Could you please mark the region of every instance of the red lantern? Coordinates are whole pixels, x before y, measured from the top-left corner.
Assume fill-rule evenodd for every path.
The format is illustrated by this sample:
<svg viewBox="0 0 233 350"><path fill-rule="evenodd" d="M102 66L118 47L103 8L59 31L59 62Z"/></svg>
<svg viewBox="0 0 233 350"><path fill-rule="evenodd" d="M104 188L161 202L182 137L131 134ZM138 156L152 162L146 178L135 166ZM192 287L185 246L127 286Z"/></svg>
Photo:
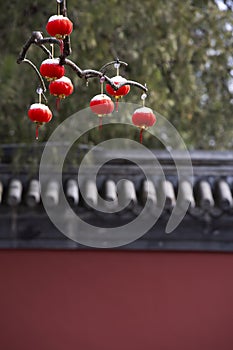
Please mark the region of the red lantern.
<svg viewBox="0 0 233 350"><path fill-rule="evenodd" d="M60 65L60 61L59 58L55 58L51 59L47 59L43 61L40 67L40 71L41 75L45 77L48 81L50 81L61 78L65 73L65 69L63 65Z"/></svg>
<svg viewBox="0 0 233 350"><path fill-rule="evenodd" d="M130 89L130 85L124 85L117 90L114 90L111 86L110 84L106 84L106 89L107 93L116 98L116 110L118 110L118 100L129 93ZM120 85L126 82L127 80L121 76L119 75L118 75L110 79L116 85Z"/></svg>
<svg viewBox="0 0 233 350"><path fill-rule="evenodd" d="M156 121L156 117L151 109L147 107L142 107L135 110L135 111L132 116L132 120L133 124L140 128L140 143L142 143L142 141L143 131L149 127L153 126L154 125Z"/></svg>
<svg viewBox="0 0 233 350"><path fill-rule="evenodd" d="M38 137L39 127L45 123L48 123L52 118L52 113L48 107L48 106L41 103L36 103L31 105L28 111L28 116L32 121L36 123L36 139L38 139Z"/></svg>
<svg viewBox="0 0 233 350"><path fill-rule="evenodd" d="M53 37L55 37L58 39L63 39L68 35L70 35L73 29L73 23L66 17L62 15L55 15L50 17L46 26L46 29L49 34Z"/></svg>
<svg viewBox="0 0 233 350"><path fill-rule="evenodd" d="M90 107L93 113L98 115L99 119L99 127L102 128L102 117L104 116L112 113L114 109L114 104L111 99L107 95L103 94L99 94L92 98L92 99L90 102Z"/></svg>
<svg viewBox="0 0 233 350"><path fill-rule="evenodd" d="M70 79L64 76L63 77L54 81L52 81L49 85L49 89L51 94L55 96L57 96L57 110L59 106L60 99L63 99L71 94L72 94L73 90L74 90L73 85Z"/></svg>

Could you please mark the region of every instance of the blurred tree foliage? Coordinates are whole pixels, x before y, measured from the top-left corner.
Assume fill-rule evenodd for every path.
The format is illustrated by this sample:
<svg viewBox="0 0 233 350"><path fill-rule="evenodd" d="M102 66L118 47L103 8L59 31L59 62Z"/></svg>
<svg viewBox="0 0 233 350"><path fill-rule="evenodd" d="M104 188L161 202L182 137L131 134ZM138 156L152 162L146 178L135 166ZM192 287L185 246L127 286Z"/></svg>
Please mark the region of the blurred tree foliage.
<svg viewBox="0 0 233 350"><path fill-rule="evenodd" d="M121 73L128 78L147 84L150 94L146 104L165 116L178 129L189 148L206 149L217 149L232 148L233 140L233 34L233 1L187 0L146 0L142 1L126 0L67 0L68 15L74 24L74 31L71 36L73 54L70 58L82 68L99 69L102 65L116 57L126 61L130 65ZM27 117L27 109L37 98L35 91L37 86L37 77L27 64L16 65L16 59L23 45L34 30L40 30L46 35L45 26L49 17L56 12L56 2L43 0L12 0L5 3L0 15L1 47L0 73L1 87L0 114L1 125L0 132L1 143L33 142L34 127ZM93 79L88 86L67 67L67 75L74 81L75 93L63 102L59 114L55 111L53 97L48 98L54 112L54 120L41 131L41 140L46 140L59 122L75 112L89 105L89 101L99 90L99 82ZM45 58L44 53L38 47L32 47L28 53L28 58L38 65L41 60ZM141 91L132 87L132 93L123 100L136 103L140 102ZM145 142L150 146L157 146L149 136L145 134ZM95 142L95 131L84 142ZM138 135L138 130L132 129L132 136ZM111 70L108 75L115 75L115 71Z"/></svg>

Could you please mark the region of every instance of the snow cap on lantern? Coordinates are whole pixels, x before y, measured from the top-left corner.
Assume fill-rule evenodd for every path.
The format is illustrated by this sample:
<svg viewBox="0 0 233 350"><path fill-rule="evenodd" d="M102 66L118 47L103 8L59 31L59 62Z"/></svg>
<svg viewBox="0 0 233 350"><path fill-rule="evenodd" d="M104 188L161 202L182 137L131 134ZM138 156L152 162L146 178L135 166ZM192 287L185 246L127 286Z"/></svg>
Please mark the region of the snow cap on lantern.
<svg viewBox="0 0 233 350"><path fill-rule="evenodd" d="M156 120L156 117L151 109L143 106L143 107L136 109L132 116L132 120L133 124L140 128L140 141L142 144L142 138L143 130L148 129L146 128L151 127L155 124Z"/></svg>
<svg viewBox="0 0 233 350"><path fill-rule="evenodd" d="M120 89L114 90L110 84L106 84L106 89L107 93L116 98L120 98L128 94L130 90L130 85L124 85L119 88ZM116 85L120 85L126 83L127 81L126 79L119 75L115 76L116 77L111 78L111 81Z"/></svg>
<svg viewBox="0 0 233 350"><path fill-rule="evenodd" d="M71 80L67 77L64 76L60 78L53 81L49 84L49 90L52 95L56 96L61 99L62 98L64 98L72 94L72 93L74 89Z"/></svg>
<svg viewBox="0 0 233 350"><path fill-rule="evenodd" d="M36 123L36 139L38 139L38 131L39 127L45 123L48 123L52 118L52 113L48 107L48 106L41 103L35 103L31 105L28 111L28 116L32 121Z"/></svg>
<svg viewBox="0 0 233 350"><path fill-rule="evenodd" d="M46 29L48 33L52 36L57 38L58 39L63 39L66 37L64 36L70 35L73 29L73 24L66 16L60 15L54 15L50 17L46 26Z"/></svg>
<svg viewBox="0 0 233 350"><path fill-rule="evenodd" d="M94 96L90 102L90 107L93 113L98 114L96 115L102 116L107 115L112 113L114 109L114 104L111 99L110 97L105 94L99 94L95 96Z"/></svg>
<svg viewBox="0 0 233 350"><path fill-rule="evenodd" d="M50 81L61 78L65 73L65 69L63 65L60 65L60 59L58 58L50 58L43 61L40 67L40 71L41 75L45 77L48 81Z"/></svg>

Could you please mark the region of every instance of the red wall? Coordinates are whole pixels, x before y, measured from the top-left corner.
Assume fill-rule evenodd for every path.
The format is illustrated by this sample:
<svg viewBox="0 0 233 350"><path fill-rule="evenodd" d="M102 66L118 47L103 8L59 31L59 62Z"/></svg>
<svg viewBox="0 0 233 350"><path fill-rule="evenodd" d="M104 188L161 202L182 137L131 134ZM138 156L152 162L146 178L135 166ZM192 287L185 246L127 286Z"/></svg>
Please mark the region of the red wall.
<svg viewBox="0 0 233 350"><path fill-rule="evenodd" d="M7 350L113 350L203 350L233 350L233 255L192 253L124 252L98 251L91 252L69 251L50 252L42 251L0 251L0 350Z"/></svg>

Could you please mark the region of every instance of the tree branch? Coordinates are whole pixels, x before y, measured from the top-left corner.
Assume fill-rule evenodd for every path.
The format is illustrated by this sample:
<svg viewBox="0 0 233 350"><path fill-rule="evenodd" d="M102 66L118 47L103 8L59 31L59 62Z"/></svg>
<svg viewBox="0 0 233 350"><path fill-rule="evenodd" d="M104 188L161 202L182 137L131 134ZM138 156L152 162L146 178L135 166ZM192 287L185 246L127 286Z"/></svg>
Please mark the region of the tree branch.
<svg viewBox="0 0 233 350"><path fill-rule="evenodd" d="M127 81L121 84L117 85L105 74L106 68L111 65L117 63L127 66L127 63L119 60L119 59L108 63L101 67L100 71L95 70L91 69L87 69L83 70L79 67L72 61L66 58L71 52L70 44L70 40L68 36L63 40L64 45L64 49L62 54L60 57L60 64L70 66L77 75L81 78L89 79L97 77L102 78L116 91L121 87L125 85L131 85L141 89L145 92L149 91L146 87L139 83L134 81ZM17 63L25 62L31 65L36 72L40 80L42 89L45 93L46 89L43 79L35 65L30 61L26 59L27 52L32 44L39 46L51 59L52 55L51 52L43 44L57 44L60 48L61 41L53 37L49 37L43 38L42 33L38 31L35 31L25 44L17 59ZM66 13L66 4L64 0L60 3L58 3L61 7L62 11Z"/></svg>

